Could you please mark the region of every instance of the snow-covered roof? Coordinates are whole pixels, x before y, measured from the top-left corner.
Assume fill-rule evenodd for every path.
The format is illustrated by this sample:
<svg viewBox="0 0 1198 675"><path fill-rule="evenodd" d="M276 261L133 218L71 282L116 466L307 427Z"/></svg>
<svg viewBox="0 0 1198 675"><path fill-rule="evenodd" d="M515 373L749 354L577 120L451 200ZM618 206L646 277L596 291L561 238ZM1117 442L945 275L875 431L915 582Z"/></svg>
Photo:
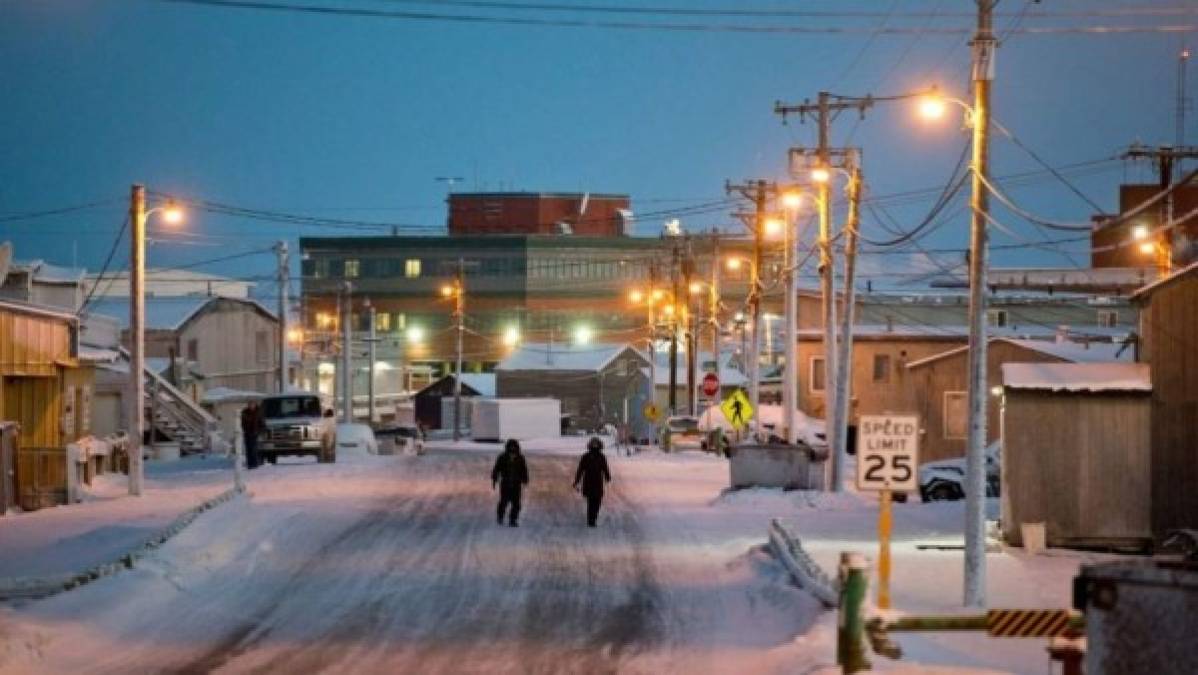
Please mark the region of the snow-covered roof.
<svg viewBox="0 0 1198 675"><path fill-rule="evenodd" d="M1076 363L1093 362L1132 361L1134 356L1133 350L1120 343L1084 342L997 337L991 337L990 343L999 341ZM908 363L906 368L916 368L967 351L969 346L961 346Z"/></svg>
<svg viewBox="0 0 1198 675"><path fill-rule="evenodd" d="M1170 275L1160 279L1139 289L1130 296L1134 300L1141 300L1150 295L1161 286L1169 284L1198 270L1198 261L1194 262Z"/></svg>
<svg viewBox="0 0 1198 675"><path fill-rule="evenodd" d="M54 307L15 300L0 298L0 307L11 311L48 317L56 318L69 321L74 321L78 319L74 314Z"/></svg>
<svg viewBox="0 0 1198 675"><path fill-rule="evenodd" d="M83 269L53 265L39 259L27 261L14 261L12 267L13 271L23 271L31 275L35 281L43 283L72 284L79 283L87 272Z"/></svg>
<svg viewBox="0 0 1198 675"><path fill-rule="evenodd" d="M242 303L251 306L271 317L275 316L272 312L256 301L251 299L216 296L153 296L145 298L145 325L146 329L177 330L209 304L218 301ZM122 329L127 328L129 324L129 304L127 298L106 298L91 301L87 306L86 313L104 315L117 319Z"/></svg>
<svg viewBox="0 0 1198 675"><path fill-rule="evenodd" d="M731 352L723 352L720 356L718 366L718 376L722 387L746 386L749 378L734 364L735 354ZM660 386L669 386L669 360L668 353L657 352L656 357L656 370L655 385ZM685 354L679 354L675 375L677 383L684 386L687 380L687 364ZM699 376L700 381L707 371L704 365L713 361L711 352L701 352L697 355L699 366Z"/></svg>
<svg viewBox="0 0 1198 675"><path fill-rule="evenodd" d="M912 325L896 323L892 325L882 324L858 324L853 327L853 339L938 340L963 340L968 338L969 331L968 326L952 324L928 324ZM987 326L986 331L990 338L1032 339L1037 338L1053 338L1063 329L1072 337L1121 338L1128 334L1127 328L1095 326L1063 326L1059 328L1031 325L1013 326ZM799 340L823 340L823 328L805 328L797 331Z"/></svg>
<svg viewBox="0 0 1198 675"><path fill-rule="evenodd" d="M1152 390L1149 364L1108 362L1104 363L1008 363L1002 365L1003 384L1006 388L1015 389L1077 392L1101 392L1124 391L1147 392Z"/></svg>
<svg viewBox="0 0 1198 675"><path fill-rule="evenodd" d="M619 355L628 349L643 359L641 354L627 344L599 344L587 345L532 343L526 343L517 348L513 353L496 366L495 371L544 370L599 372L606 367Z"/></svg>

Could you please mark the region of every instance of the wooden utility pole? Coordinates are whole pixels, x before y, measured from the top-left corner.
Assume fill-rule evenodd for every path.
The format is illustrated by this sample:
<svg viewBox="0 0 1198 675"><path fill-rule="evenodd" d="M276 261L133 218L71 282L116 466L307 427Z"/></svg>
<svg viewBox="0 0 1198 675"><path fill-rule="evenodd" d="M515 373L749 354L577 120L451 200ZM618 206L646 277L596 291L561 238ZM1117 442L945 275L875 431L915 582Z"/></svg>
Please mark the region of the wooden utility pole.
<svg viewBox="0 0 1198 675"><path fill-rule="evenodd" d="M697 374L697 351L699 343L697 336L697 327L691 291L691 285L693 281L694 264L693 251L690 239L688 235L685 240L686 251L682 261L683 284L685 288L685 296L683 322L685 334L687 357L687 403L688 415L696 416Z"/></svg>
<svg viewBox="0 0 1198 675"><path fill-rule="evenodd" d="M131 189L130 215L131 239L129 282L130 296L130 327L129 348L130 360L126 407L127 420L129 432L128 467L128 489L130 495L138 496L142 494L144 478L142 442L144 430L144 284L145 264L145 228L146 224L145 187L136 183Z"/></svg>
<svg viewBox="0 0 1198 675"><path fill-rule="evenodd" d="M456 360L454 390L454 429L453 440L458 441L461 437L461 384L463 353L464 325L464 259L459 258L454 287L454 315L456 327Z"/></svg>
<svg viewBox="0 0 1198 675"><path fill-rule="evenodd" d="M988 178L992 80L994 76L994 54L997 44L993 31L993 10L998 0L975 0L978 8L977 31L972 42L973 54L972 77L974 93L973 110L971 225L969 272L968 428L966 454L965 497L965 534L964 605L977 607L986 605L985 510L985 449L987 441L987 400L986 270L988 246L986 229L989 206L989 197L985 183Z"/></svg>
<svg viewBox="0 0 1198 675"><path fill-rule="evenodd" d="M288 249L286 241L279 240L274 247L277 256L278 314L278 331L277 348L278 352L277 369L277 389L279 393L284 392L288 384L287 371L288 294L289 278Z"/></svg>
<svg viewBox="0 0 1198 675"><path fill-rule="evenodd" d="M341 369L342 393L342 422L347 423L353 423L353 382L352 359L352 283L346 279L343 283L343 300L341 309L342 321L342 365Z"/></svg>
<svg viewBox="0 0 1198 675"><path fill-rule="evenodd" d="M816 183L819 220L819 236L821 292L821 305L823 321L825 424L833 458L832 467L832 490L842 492L845 476L847 420L838 419L839 409L833 384L837 376L836 343L836 310L831 215L831 187L834 169L833 156L842 159L849 153L846 149L830 147L830 126L833 119L842 112L855 109L861 116L875 103L871 97L857 98L835 96L827 92L819 92L815 104L809 101L796 105L775 104L775 112L784 118L790 114L798 114L801 121L813 116L818 126L818 146L813 149L800 148L792 149L791 156L815 160L809 168L812 181ZM792 163L792 174L797 169Z"/></svg>
<svg viewBox="0 0 1198 675"><path fill-rule="evenodd" d="M668 315L669 319L670 338L669 353L669 376L668 409L669 416L677 413L677 368L678 346L677 342L679 303L679 279L680 253L676 240L673 245L671 267L671 295Z"/></svg>
<svg viewBox="0 0 1198 675"><path fill-rule="evenodd" d="M750 216L752 224L749 226L754 236L754 247L751 271L751 286L749 298L751 327L748 332L752 334L752 340L749 345L748 364L748 374L750 381L750 399L754 411L753 422L754 434L759 437L762 430L760 420L760 344L761 304L763 289L761 275L764 253L764 234L769 196L776 191L776 185L761 179L738 185L726 184L726 192L737 192L754 203L754 211Z"/></svg>

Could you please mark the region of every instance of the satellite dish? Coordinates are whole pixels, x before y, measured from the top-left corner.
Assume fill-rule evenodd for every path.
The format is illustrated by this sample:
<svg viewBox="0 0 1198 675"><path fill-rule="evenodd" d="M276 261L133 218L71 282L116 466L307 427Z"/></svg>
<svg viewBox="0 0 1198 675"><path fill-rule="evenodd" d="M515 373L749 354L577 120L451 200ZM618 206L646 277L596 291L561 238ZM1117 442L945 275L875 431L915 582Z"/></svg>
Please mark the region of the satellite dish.
<svg viewBox="0 0 1198 675"><path fill-rule="evenodd" d="M0 246L0 285L3 284L7 276L12 258L12 254L13 248L11 242L3 242Z"/></svg>

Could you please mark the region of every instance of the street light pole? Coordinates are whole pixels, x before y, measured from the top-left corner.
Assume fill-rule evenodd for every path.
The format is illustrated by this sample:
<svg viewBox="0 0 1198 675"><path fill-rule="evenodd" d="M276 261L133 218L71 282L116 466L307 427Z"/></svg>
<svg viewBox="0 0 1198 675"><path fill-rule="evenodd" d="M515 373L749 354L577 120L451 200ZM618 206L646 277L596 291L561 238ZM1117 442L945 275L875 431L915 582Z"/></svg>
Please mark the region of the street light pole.
<svg viewBox="0 0 1198 675"><path fill-rule="evenodd" d="M845 239L843 261L844 276L843 285L843 301L839 342L836 346L838 351L835 390L836 416L836 439L847 454L848 435L847 430L851 414L852 383L853 329L855 306L855 266L859 234L861 183L860 158L853 152L847 152L846 156L849 178L847 189L848 209L844 231Z"/></svg>
<svg viewBox="0 0 1198 675"><path fill-rule="evenodd" d="M463 357L464 311L464 260L459 258L454 287L454 316L456 320L456 360L454 388L454 442L461 439L461 381Z"/></svg>
<svg viewBox="0 0 1198 675"><path fill-rule="evenodd" d="M795 421L795 401L797 386L796 342L795 338L796 308L795 283L796 271L792 267L797 260L795 245L798 239L794 209L786 208L784 221L783 279L784 307L784 359L782 400L784 436L787 444L793 445L797 440L797 431Z"/></svg>
<svg viewBox="0 0 1198 675"><path fill-rule="evenodd" d="M987 439L986 400L987 392L986 277L987 239L986 226L989 204L985 183L988 177L991 84L994 76L994 53L996 42L993 32L993 11L997 0L976 0L978 9L977 31L973 40L973 70L974 104L973 109L971 225L970 250L968 382L969 422L966 461L965 492L966 497L964 599L965 606L984 606L986 601L985 517L985 448Z"/></svg>
<svg viewBox="0 0 1198 675"><path fill-rule="evenodd" d="M352 360L352 283L348 280L343 283L344 301L342 305L342 408L343 423L353 423L353 383Z"/></svg>
<svg viewBox="0 0 1198 675"><path fill-rule="evenodd" d="M129 282L130 296L130 326L129 342L130 365L126 409L129 431L129 472L128 489L130 495L140 496L143 490L144 474L142 442L144 429L144 314L145 236L146 214L144 185L134 184L131 189L130 215L131 239Z"/></svg>
<svg viewBox="0 0 1198 675"><path fill-rule="evenodd" d="M288 247L286 241L279 240L274 248L277 256L278 310L278 343L277 388L280 393L284 392L288 384L287 367L288 295L289 274L288 253Z"/></svg>

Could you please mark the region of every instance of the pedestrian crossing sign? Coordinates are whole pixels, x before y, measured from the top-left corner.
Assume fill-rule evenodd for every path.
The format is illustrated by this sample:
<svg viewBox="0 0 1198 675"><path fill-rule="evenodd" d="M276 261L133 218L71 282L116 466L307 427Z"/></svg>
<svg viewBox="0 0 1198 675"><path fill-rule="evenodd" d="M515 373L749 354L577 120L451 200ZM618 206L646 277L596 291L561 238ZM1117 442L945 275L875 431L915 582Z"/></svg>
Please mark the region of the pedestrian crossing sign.
<svg viewBox="0 0 1198 675"><path fill-rule="evenodd" d="M724 399L720 406L721 410L734 429L738 431L747 426L754 413L754 409L749 399L742 390L737 389Z"/></svg>

